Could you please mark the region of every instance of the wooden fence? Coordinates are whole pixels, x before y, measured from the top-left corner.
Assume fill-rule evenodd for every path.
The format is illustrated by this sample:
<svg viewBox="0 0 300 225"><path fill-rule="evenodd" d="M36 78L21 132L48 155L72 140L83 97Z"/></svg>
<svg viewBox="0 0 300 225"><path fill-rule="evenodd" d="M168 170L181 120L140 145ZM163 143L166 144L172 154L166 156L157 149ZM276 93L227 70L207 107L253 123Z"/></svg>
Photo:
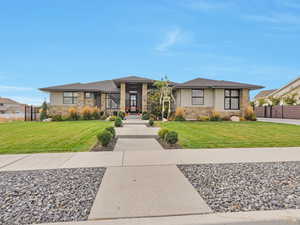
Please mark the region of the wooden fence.
<svg viewBox="0 0 300 225"><path fill-rule="evenodd" d="M35 121L39 120L39 108L33 106L25 105L24 118L25 121Z"/></svg>
<svg viewBox="0 0 300 225"><path fill-rule="evenodd" d="M275 118L294 119L300 119L300 106L296 105L298 106L269 106L255 107L255 112L257 117L268 118Z"/></svg>

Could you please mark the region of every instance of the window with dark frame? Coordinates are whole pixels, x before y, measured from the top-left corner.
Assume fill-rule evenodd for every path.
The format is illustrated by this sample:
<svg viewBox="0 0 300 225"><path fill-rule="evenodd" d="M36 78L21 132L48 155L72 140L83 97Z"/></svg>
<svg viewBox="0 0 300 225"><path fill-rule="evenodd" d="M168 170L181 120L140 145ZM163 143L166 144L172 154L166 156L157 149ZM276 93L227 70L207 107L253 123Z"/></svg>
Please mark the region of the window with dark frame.
<svg viewBox="0 0 300 225"><path fill-rule="evenodd" d="M92 93L90 92L85 92L85 98L86 98L89 99L87 98L92 98Z"/></svg>
<svg viewBox="0 0 300 225"><path fill-rule="evenodd" d="M240 90L238 89L225 89L224 98L224 109L227 110L239 110L240 108Z"/></svg>
<svg viewBox="0 0 300 225"><path fill-rule="evenodd" d="M77 104L77 100L78 94L77 92L64 92L63 95L63 104Z"/></svg>
<svg viewBox="0 0 300 225"><path fill-rule="evenodd" d="M120 94L107 94L106 97L106 109L119 109L120 105Z"/></svg>
<svg viewBox="0 0 300 225"><path fill-rule="evenodd" d="M192 89L192 105L204 105L204 90L202 89Z"/></svg>

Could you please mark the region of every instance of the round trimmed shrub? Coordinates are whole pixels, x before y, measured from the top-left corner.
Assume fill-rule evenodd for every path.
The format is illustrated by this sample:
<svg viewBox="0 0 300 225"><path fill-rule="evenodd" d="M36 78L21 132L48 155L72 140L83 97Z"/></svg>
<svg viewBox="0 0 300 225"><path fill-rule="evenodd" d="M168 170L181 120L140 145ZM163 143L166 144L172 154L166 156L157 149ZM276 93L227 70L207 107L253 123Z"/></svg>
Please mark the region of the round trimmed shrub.
<svg viewBox="0 0 300 225"><path fill-rule="evenodd" d="M149 126L153 126L154 124L154 122L151 118L149 121Z"/></svg>
<svg viewBox="0 0 300 225"><path fill-rule="evenodd" d="M159 137L164 140L166 135L169 131L167 128L161 128L158 133Z"/></svg>
<svg viewBox="0 0 300 225"><path fill-rule="evenodd" d="M115 138L116 134L115 128L111 126L112 127L108 127L104 129L108 131L112 134L112 138Z"/></svg>
<svg viewBox="0 0 300 225"><path fill-rule="evenodd" d="M125 112L121 111L120 112L119 110L118 115L123 121L125 117Z"/></svg>
<svg viewBox="0 0 300 225"><path fill-rule="evenodd" d="M111 132L107 130L105 130L101 132L97 135L97 137L102 146L106 147L110 142L111 141L113 136Z"/></svg>
<svg viewBox="0 0 300 225"><path fill-rule="evenodd" d="M116 117L115 122L115 127L122 127L122 125L123 123L121 118L120 117Z"/></svg>
<svg viewBox="0 0 300 225"><path fill-rule="evenodd" d="M151 115L147 112L143 112L142 115L142 120L149 120L150 116Z"/></svg>
<svg viewBox="0 0 300 225"><path fill-rule="evenodd" d="M165 139L166 143L171 144L176 144L178 141L178 136L177 132L173 131L171 131L167 133L165 137Z"/></svg>

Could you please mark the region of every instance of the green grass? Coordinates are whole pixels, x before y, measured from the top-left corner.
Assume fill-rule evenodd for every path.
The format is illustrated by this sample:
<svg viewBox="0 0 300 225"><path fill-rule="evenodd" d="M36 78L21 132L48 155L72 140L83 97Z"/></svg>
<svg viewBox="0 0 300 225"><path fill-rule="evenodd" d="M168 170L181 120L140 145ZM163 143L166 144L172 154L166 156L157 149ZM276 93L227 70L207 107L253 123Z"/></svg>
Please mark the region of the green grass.
<svg viewBox="0 0 300 225"><path fill-rule="evenodd" d="M105 128L112 125L112 122L102 121L68 121L64 122L22 122L0 123L0 154L36 153L47 152L65 152L69 151L73 152L80 151L88 151L92 145L96 143L96 134Z"/></svg>
<svg viewBox="0 0 300 225"><path fill-rule="evenodd" d="M300 146L300 126L295 125L258 122L165 122L158 125L178 132L179 136L179 144L185 148L223 148L254 147L285 147Z"/></svg>

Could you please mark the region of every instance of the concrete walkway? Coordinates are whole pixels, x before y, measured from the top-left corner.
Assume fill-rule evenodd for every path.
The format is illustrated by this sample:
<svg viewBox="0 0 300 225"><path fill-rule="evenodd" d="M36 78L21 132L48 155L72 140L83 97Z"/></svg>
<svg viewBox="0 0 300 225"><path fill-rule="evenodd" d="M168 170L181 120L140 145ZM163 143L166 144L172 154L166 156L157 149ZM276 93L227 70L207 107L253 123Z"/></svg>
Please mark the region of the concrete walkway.
<svg viewBox="0 0 300 225"><path fill-rule="evenodd" d="M258 118L258 121L265 122L281 123L286 124L300 125L300 120L292 119L286 119L270 118Z"/></svg>
<svg viewBox="0 0 300 225"><path fill-rule="evenodd" d="M157 140L153 138L119 138L117 141L114 151L160 151L164 150Z"/></svg>

